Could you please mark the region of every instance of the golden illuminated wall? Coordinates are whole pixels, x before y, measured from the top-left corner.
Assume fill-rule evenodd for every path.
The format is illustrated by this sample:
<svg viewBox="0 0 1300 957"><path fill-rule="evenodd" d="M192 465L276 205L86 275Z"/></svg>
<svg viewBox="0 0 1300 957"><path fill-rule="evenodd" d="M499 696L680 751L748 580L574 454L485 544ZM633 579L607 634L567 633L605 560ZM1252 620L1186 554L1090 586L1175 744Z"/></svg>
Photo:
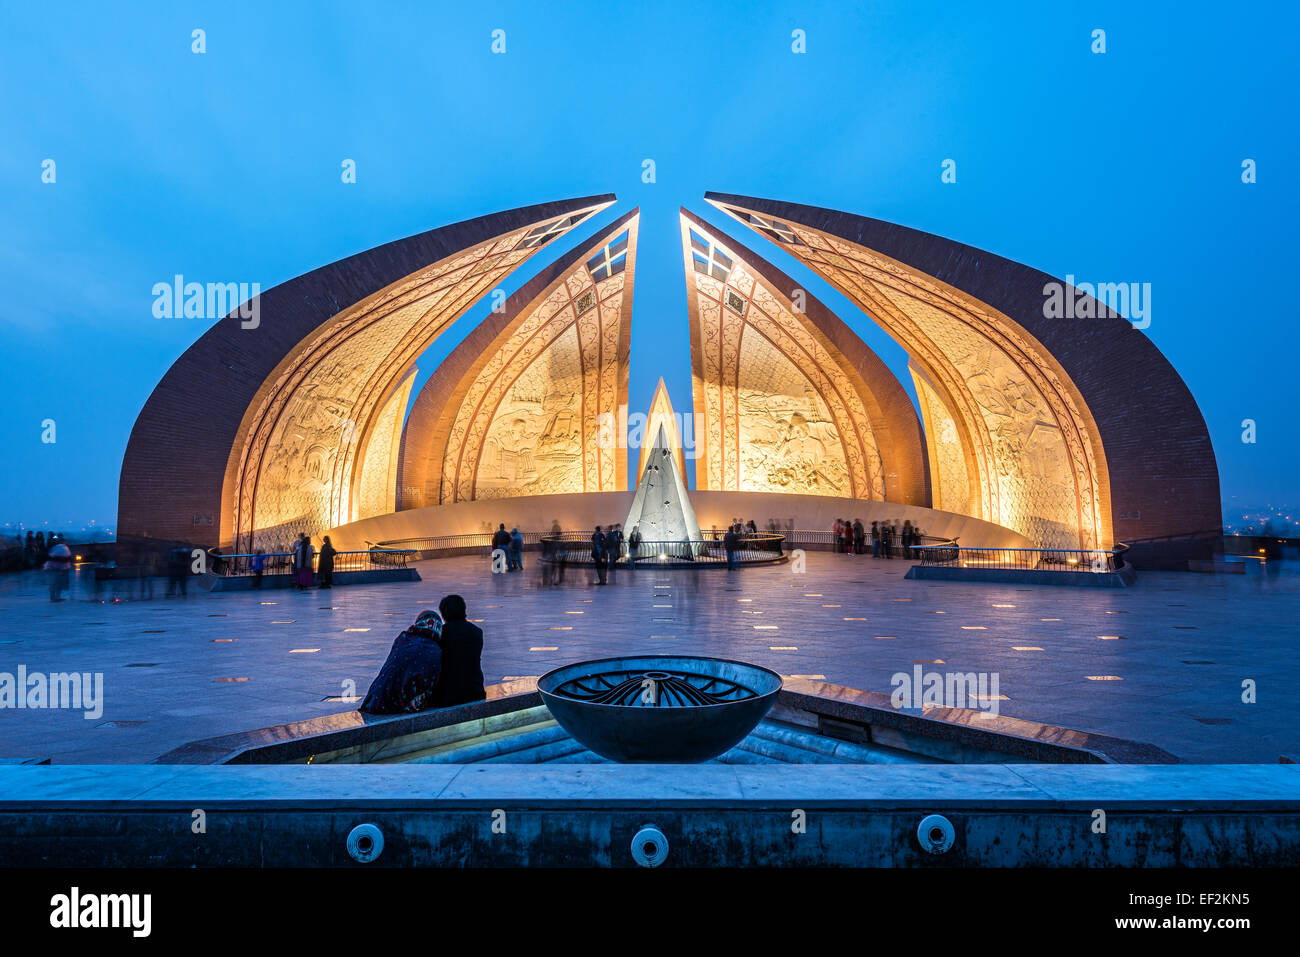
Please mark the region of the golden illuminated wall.
<svg viewBox="0 0 1300 957"><path fill-rule="evenodd" d="M843 365L841 356L794 307L786 291L774 289L706 224L684 213L681 222L692 336L693 391L696 410L703 413L703 434L697 436L696 484L699 489L739 491L775 491L885 500L884 474L876 436L862 395Z"/></svg>
<svg viewBox="0 0 1300 957"><path fill-rule="evenodd" d="M313 535L355 518L389 498L388 491L365 485L358 463L360 450L379 447L370 440L377 430L388 441L397 411L391 403L395 389L420 354L453 322L541 248L609 204L601 203L562 217L528 223L434 263L380 291L322 324L281 362L246 411L240 441L233 450L227 478L231 514L223 519L223 540L234 540L238 549L248 550L255 544L274 548L288 543L298 531Z"/></svg>
<svg viewBox="0 0 1300 957"><path fill-rule="evenodd" d="M637 221L635 216L604 237L496 337L483 362L472 367L473 380L456 407L441 458L440 502L574 492L623 490L627 485L625 448L616 428L626 421L628 357Z"/></svg>
<svg viewBox="0 0 1300 957"><path fill-rule="evenodd" d="M1077 389L1046 350L1017 323L980 301L940 281L860 245L797 222L771 219L740 207L714 202L715 206L779 244L855 302L908 350L921 397L936 507L960 511L1013 529L1048 547L1107 547L1110 524L1105 465L1096 427Z"/></svg>
<svg viewBox="0 0 1300 957"><path fill-rule="evenodd" d="M396 511L396 481L400 446L405 412L417 369L413 366L395 389L381 411L371 432L363 457L358 484L357 504L352 521Z"/></svg>

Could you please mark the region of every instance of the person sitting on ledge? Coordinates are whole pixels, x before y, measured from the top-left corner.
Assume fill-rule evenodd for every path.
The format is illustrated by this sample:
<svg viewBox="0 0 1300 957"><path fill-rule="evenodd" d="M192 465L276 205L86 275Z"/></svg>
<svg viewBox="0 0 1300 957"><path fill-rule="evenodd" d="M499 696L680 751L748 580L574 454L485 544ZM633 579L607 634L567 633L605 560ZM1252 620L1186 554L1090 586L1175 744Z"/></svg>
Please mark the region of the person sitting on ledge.
<svg viewBox="0 0 1300 957"><path fill-rule="evenodd" d="M443 651L437 643L445 623L437 610L422 611L414 623L396 637L386 661L373 681L359 711L372 714L392 714L421 711L435 706L435 696L443 666Z"/></svg>
<svg viewBox="0 0 1300 957"><path fill-rule="evenodd" d="M439 607L444 622L439 643L442 651L442 675L435 693L436 707L447 707L485 699L484 679L481 669L481 656L483 645L483 631L468 620L465 600L461 596L453 594L443 598Z"/></svg>

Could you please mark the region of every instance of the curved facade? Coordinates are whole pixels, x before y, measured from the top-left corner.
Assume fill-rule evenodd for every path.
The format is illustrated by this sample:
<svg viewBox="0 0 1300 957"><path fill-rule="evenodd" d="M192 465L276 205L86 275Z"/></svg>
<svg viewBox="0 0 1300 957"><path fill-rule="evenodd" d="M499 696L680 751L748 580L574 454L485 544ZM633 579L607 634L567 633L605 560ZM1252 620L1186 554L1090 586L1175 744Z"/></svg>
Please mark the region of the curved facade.
<svg viewBox="0 0 1300 957"><path fill-rule="evenodd" d="M152 393L131 432L120 478L118 540L138 538L187 541L245 550L282 547L299 531L314 535L395 501L384 485L394 476L396 435L416 358L446 328L530 256L615 201L610 195L537 205L481 217L380 246L298 277L261 294L254 303L257 324L246 329L235 312L218 322L179 358Z"/></svg>
<svg viewBox="0 0 1300 957"><path fill-rule="evenodd" d="M908 228L835 211L728 194L709 193L706 199L726 214L773 241L844 293L907 349L924 418L935 508L958 511L1012 528L1044 546L1096 548L1124 541L1215 533L1221 524L1217 468L1205 421L1181 378L1146 337L1100 303L1092 302L1094 319L1047 319L1043 303L1054 277L987 252Z"/></svg>
<svg viewBox="0 0 1300 957"><path fill-rule="evenodd" d="M415 403L405 431L399 480L399 509L488 498L621 490L627 487L626 447L619 430L626 419L631 311L634 284L638 217L635 209L570 252L506 300L503 310L488 317L458 346L425 385Z"/></svg>
<svg viewBox="0 0 1300 957"><path fill-rule="evenodd" d="M846 325L775 266L689 212L681 210L681 228L691 328L692 376L695 408L703 417L703 432L697 436L696 485L701 490L760 491L824 495L928 506L930 501L922 428L909 398L885 366Z"/></svg>

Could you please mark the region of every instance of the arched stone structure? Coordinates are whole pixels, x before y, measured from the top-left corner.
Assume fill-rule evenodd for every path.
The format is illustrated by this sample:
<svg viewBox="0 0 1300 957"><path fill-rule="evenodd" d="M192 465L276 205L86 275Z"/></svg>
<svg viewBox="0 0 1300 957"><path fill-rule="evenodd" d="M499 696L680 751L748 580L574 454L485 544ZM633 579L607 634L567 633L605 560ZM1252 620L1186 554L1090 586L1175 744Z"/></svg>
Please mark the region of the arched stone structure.
<svg viewBox="0 0 1300 957"><path fill-rule="evenodd" d="M371 249L278 285L253 300L256 325L234 313L216 323L172 365L137 417L124 458L119 491L118 542L142 538L251 549L286 545L298 531L314 534L387 506L394 469L394 447L416 358L446 328L534 253L615 201L612 194L538 205L480 217Z"/></svg>
<svg viewBox="0 0 1300 957"><path fill-rule="evenodd" d="M501 312L491 314L456 348L420 391L406 426L398 484L400 509L489 498L622 490L627 487L626 447L618 430L626 420L632 294L634 285L638 214L635 209L561 258L507 299Z"/></svg>
<svg viewBox="0 0 1300 957"><path fill-rule="evenodd" d="M882 362L842 321L777 268L719 230L683 209L680 216L690 318L694 403L703 416L703 432L696 436L696 487L703 490L804 493L930 506L922 429L909 397Z"/></svg>
<svg viewBox="0 0 1300 957"><path fill-rule="evenodd" d="M962 512L1012 528L1044 546L1107 547L1117 542L1214 532L1222 525L1217 467L1205 422L1183 381L1145 335L1101 304L1092 302L1094 318L1066 320L1045 315L1044 298L1052 288L1070 289L1045 273L981 250L909 228L836 211L729 194L709 193L705 199L723 212L775 242L850 298L908 350L925 422L935 507Z"/></svg>

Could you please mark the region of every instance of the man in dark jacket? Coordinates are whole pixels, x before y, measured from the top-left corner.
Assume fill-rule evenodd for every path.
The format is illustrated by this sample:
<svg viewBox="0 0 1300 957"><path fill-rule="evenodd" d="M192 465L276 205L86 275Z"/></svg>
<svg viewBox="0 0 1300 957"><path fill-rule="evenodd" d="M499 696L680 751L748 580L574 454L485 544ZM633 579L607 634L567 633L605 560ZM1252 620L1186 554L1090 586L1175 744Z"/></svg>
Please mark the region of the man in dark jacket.
<svg viewBox="0 0 1300 957"><path fill-rule="evenodd" d="M510 533L506 531L504 523L500 523L498 530L493 535L491 543L492 549L493 571L498 571L496 552L501 551L507 561L507 565L506 570L512 570L509 565Z"/></svg>
<svg viewBox="0 0 1300 957"><path fill-rule="evenodd" d="M421 711L435 706L435 691L438 687L443 666L443 654L437 640L444 626L441 614L427 609L419 615L414 623L397 637L384 664L372 683L359 711L375 714L390 714Z"/></svg>
<svg viewBox="0 0 1300 957"><path fill-rule="evenodd" d="M483 645L483 632L467 619L466 603L460 595L448 595L440 601L439 609L444 621L440 639L442 655L442 673L435 694L436 707L447 707L482 700L486 697L481 666L481 656Z"/></svg>
<svg viewBox="0 0 1300 957"><path fill-rule="evenodd" d="M598 524L591 538L592 545L591 556L596 567L598 578L598 584L602 585L606 584L607 564L607 539Z"/></svg>

